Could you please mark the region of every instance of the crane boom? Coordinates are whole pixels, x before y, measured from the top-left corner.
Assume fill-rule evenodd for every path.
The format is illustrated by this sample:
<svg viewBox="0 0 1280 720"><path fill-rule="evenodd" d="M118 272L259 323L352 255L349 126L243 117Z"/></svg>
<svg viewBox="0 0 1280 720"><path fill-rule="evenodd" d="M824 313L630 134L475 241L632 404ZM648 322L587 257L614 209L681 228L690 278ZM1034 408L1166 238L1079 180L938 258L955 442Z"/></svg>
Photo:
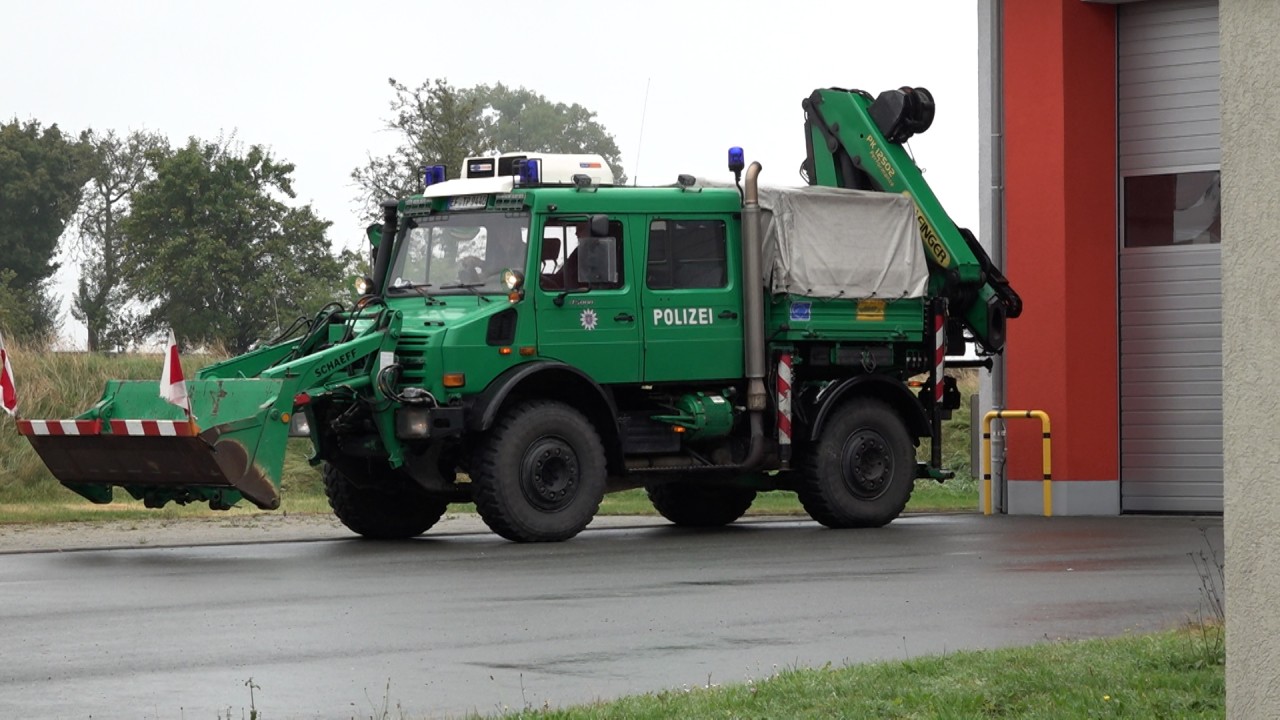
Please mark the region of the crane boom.
<svg viewBox="0 0 1280 720"><path fill-rule="evenodd" d="M911 136L929 129L935 109L931 95L921 87L886 91L875 98L860 90L827 89L815 91L804 101L807 155L803 170L809 184L907 194L915 201L920 235L933 270L930 293L947 299L952 320L966 327L987 354L1001 352L1005 342L1005 321L1021 314L1022 301L972 233L955 225L902 145Z"/></svg>

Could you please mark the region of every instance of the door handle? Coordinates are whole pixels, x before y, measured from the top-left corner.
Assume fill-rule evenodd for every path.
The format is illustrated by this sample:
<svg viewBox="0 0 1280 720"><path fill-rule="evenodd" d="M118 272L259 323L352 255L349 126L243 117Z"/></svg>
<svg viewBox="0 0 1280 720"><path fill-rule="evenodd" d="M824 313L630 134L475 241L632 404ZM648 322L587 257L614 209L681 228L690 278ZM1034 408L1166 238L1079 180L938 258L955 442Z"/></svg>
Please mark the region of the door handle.
<svg viewBox="0 0 1280 720"><path fill-rule="evenodd" d="M623 312L616 315L613 318L615 322L631 322L635 320L634 316L628 313Z"/></svg>
<svg viewBox="0 0 1280 720"><path fill-rule="evenodd" d="M725 310L720 312L718 316L721 319L738 319L738 313L734 311L730 310Z"/></svg>

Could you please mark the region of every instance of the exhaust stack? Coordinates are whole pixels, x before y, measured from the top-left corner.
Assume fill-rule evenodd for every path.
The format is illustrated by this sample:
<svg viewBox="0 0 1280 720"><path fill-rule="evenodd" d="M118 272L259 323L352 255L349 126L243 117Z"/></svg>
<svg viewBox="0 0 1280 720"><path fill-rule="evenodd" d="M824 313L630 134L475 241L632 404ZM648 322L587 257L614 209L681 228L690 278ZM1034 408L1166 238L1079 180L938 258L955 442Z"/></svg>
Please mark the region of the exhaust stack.
<svg viewBox="0 0 1280 720"><path fill-rule="evenodd" d="M760 412L766 408L767 394L764 382L766 361L765 355L764 324L761 215L758 193L758 176L762 169L760 162L752 162L746 171L746 181L744 193L743 220L744 350L745 375L748 381L747 398L747 409L753 412Z"/></svg>

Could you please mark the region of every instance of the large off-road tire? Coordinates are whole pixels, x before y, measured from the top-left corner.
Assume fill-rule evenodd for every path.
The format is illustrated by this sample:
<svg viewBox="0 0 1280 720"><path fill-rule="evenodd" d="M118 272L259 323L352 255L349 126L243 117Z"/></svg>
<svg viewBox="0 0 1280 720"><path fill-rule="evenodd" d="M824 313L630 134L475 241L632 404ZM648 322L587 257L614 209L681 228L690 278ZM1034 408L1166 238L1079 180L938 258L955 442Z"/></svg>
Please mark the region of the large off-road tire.
<svg viewBox="0 0 1280 720"><path fill-rule="evenodd" d="M914 486L915 464L914 444L900 416L888 404L872 399L857 399L833 410L818 439L803 458L797 491L802 504L813 519L831 528L858 528L883 526L899 516L910 498Z"/></svg>
<svg viewBox="0 0 1280 720"><path fill-rule="evenodd" d="M437 523L447 509L448 500L432 496L407 479L389 478L385 485L377 485L371 481L358 485L336 467L325 462L322 471L322 477L329 504L340 521L353 532L370 539L404 539L421 535Z"/></svg>
<svg viewBox="0 0 1280 720"><path fill-rule="evenodd" d="M604 449L599 435L588 419L575 409L560 402L541 400L523 403L513 408L492 427L480 447L471 467L472 492L477 511L490 529L504 538L518 542L550 542L566 540L578 534L594 517L605 492L607 470Z"/></svg>
<svg viewBox="0 0 1280 720"><path fill-rule="evenodd" d="M688 527L716 527L730 524L744 515L756 498L756 490L745 488L673 482L646 486L646 491L656 510L665 518L677 525Z"/></svg>

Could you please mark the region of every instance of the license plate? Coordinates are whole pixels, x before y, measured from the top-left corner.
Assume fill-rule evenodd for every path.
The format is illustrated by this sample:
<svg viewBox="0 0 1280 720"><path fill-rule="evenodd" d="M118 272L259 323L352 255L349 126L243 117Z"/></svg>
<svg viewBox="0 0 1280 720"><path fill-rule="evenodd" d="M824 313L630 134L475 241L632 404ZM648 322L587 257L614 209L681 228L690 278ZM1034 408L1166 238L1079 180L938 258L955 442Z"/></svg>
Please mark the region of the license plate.
<svg viewBox="0 0 1280 720"><path fill-rule="evenodd" d="M449 206L451 210L471 210L484 209L487 204L488 195L469 195L455 197L450 200Z"/></svg>

